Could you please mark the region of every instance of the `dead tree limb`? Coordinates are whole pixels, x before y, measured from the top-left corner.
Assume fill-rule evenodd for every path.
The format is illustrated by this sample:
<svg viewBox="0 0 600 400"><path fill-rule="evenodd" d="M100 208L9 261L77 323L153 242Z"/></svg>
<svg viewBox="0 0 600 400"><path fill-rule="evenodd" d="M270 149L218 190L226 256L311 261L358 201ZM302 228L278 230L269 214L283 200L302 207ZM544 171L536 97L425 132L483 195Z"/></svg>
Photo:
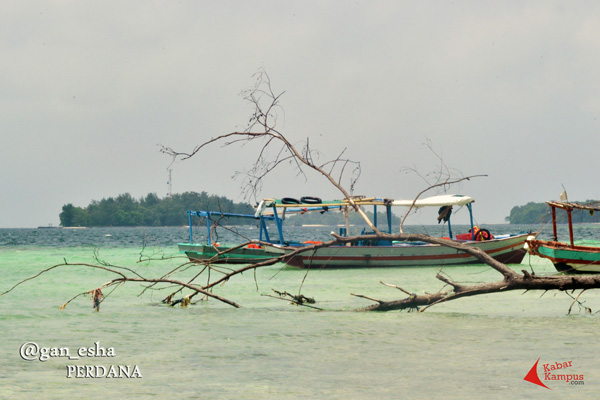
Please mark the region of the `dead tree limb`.
<svg viewBox="0 0 600 400"><path fill-rule="evenodd" d="M382 311L401 310L419 307L423 307L421 311L439 303L482 294L498 293L516 290L541 290L545 291L552 290L565 291L575 289L585 289L600 288L600 276L594 275L568 276L527 276L521 274L500 281L473 285L462 285L447 279L438 274L436 277L452 287L453 291L442 291L433 294L417 295L398 300L386 301L379 301L375 304L359 310L363 311Z"/></svg>
<svg viewBox="0 0 600 400"><path fill-rule="evenodd" d="M359 213L373 231L378 232L378 230L359 206L353 201L352 196L341 184L342 177L346 168L350 164L354 164L360 170L360 163L351 160L340 158L344 151L336 159L320 164L316 163L310 143L308 138L304 143L304 148L300 152L293 143L277 129L277 117L274 110L279 109L279 100L283 93L277 94L272 89L269 77L263 70L257 74L257 82L254 88L246 92L244 98L254 106L255 111L250 119L246 130L233 132L221 135L211 139L197 146L189 153L176 151L169 147L161 146L161 152L170 155L174 161L176 158L190 159L206 146L219 142L224 142L225 146L240 142L247 142L263 138L264 143L252 170L251 190L255 190L266 175L282 163L290 160L296 163L299 172L303 174L303 165L317 172L328 180L333 186L339 190L355 211ZM264 159L268 146L282 146L273 160ZM332 171L339 166L340 170L338 180L334 179ZM350 186L354 187L355 179L353 179ZM252 131L256 129L260 131Z"/></svg>
<svg viewBox="0 0 600 400"><path fill-rule="evenodd" d="M377 304L366 307L360 311L385 311L409 309L422 306L421 312L436 304L466 297L517 290L540 290L544 291L553 290L564 291L578 289L586 290L600 287L600 275L564 275L542 276L533 275L524 269L521 274L494 259L480 249L468 246L458 242L419 234L399 235L378 234L377 237L390 240L422 241L447 246L472 255L484 263L489 265L503 276L502 280L493 282L471 285L467 285L456 282L439 273L435 277L453 289L442 291L432 294L418 295L410 294L408 298L390 301L377 300ZM347 238L337 237L341 242L345 242ZM405 289L400 289L406 293Z"/></svg>
<svg viewBox="0 0 600 400"><path fill-rule="evenodd" d="M2 296L9 293L19 286L30 280L37 278L44 273L60 267L71 266L80 266L103 270L119 276L95 289L101 289L129 282L148 283L152 284L163 283L170 284L189 289L195 294L200 293L237 308L241 307L239 304L211 292L203 287L187 282L166 278L146 278L133 271L134 276L128 276L114 268L104 265L97 265L85 263L64 263L55 265L46 269L31 277L25 279L15 284L9 289L0 294ZM91 291L86 291L75 296L61 306L62 310L69 302L82 295L89 294Z"/></svg>

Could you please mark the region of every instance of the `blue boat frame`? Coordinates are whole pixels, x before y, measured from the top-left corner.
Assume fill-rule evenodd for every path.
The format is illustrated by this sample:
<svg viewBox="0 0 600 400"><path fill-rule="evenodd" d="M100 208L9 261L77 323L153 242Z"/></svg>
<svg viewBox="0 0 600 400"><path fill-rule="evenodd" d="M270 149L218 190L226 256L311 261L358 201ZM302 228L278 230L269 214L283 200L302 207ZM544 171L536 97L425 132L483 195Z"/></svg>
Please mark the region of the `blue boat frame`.
<svg viewBox="0 0 600 400"><path fill-rule="evenodd" d="M194 244L193 237L193 228L192 217L194 216L206 218L207 240L207 245L212 245L211 224L211 216L246 218L258 220L260 229L259 232L259 240L272 243L286 244L283 234L283 223L286 212L293 212L322 211L324 207L311 204L300 205L296 207L284 209L281 217L277 209L278 207L275 201L267 208L272 208L273 215L264 215L262 211L258 211L254 214L246 214L232 213L217 211L187 211L189 227L189 242ZM381 199L376 199L384 204L386 211L388 233L392 235L392 214L391 210L392 206ZM266 221L275 221L278 237L278 241L272 241L267 226ZM472 209L472 204L469 203L465 205L468 209L471 229L470 230L472 240L475 241L475 233ZM373 203L373 226L378 227L377 209L378 205ZM447 219L449 238L453 239L452 225L449 218ZM340 209L344 206L329 206L330 209L336 208ZM343 232L343 236L347 236L347 232Z"/></svg>
<svg viewBox="0 0 600 400"><path fill-rule="evenodd" d="M285 242L283 235L283 222L284 218L279 217L277 210L277 205L275 201L269 206L273 211L273 216L264 216L261 212L257 213L261 218L270 217L275 219L279 237L279 243L284 244ZM472 208L472 203L467 203L466 206L468 210L471 229L470 230L472 242L476 240L475 235L475 229ZM392 219L391 204L385 204L388 229L388 233L392 235ZM377 228L378 224L377 211L377 204L373 204L373 225ZM318 211L323 209L323 207L318 206L316 207L307 207L303 208L299 207L298 210L309 211L309 210ZM453 239L452 225L449 217L446 221L448 225L449 238ZM289 208L290 212L298 211L294 208ZM268 238L268 233L265 226L265 232L267 235L267 241L271 241ZM381 198L376 200L384 202ZM261 227L265 222L261 221ZM341 236L347 236L347 231L346 233ZM341 209L341 206L337 207Z"/></svg>
<svg viewBox="0 0 600 400"><path fill-rule="evenodd" d="M207 236L207 244L212 246L211 225L211 216L233 217L244 218L249 218L259 220L260 227L259 240L264 241L271 242L266 223L265 220L276 220L277 217L261 215L257 216L253 214L243 214L231 213L216 211L187 211L189 227L189 242L193 244L193 227L192 218L193 216L206 217ZM280 221L278 224L278 230L281 223ZM281 238L281 231L280 236Z"/></svg>

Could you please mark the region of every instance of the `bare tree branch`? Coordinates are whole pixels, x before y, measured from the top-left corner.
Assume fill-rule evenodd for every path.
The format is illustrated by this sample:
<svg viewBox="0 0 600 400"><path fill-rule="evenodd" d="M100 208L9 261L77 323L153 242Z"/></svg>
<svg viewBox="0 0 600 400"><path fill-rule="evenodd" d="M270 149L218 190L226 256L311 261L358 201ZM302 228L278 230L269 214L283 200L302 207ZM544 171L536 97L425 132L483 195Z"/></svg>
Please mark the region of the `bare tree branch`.
<svg viewBox="0 0 600 400"><path fill-rule="evenodd" d="M190 153L178 152L169 147L161 146L161 152L170 155L174 160L180 158L185 160L192 157L205 147L213 143L225 141L225 146L240 141L251 141L261 138L266 140L251 171L251 178L249 184L251 190L255 190L266 175L283 162L289 160L294 161L299 172L303 174L302 169L303 165L317 172L327 179L331 184L339 190L355 211L359 213L373 231L379 232L361 208L356 205L351 195L340 183L345 167L349 163L356 163L350 160L336 159L319 166L314 162L308 140L302 152L298 150L286 136L276 129L277 121L274 109L279 107L278 101L283 92L278 95L272 90L270 80L264 71L260 71L257 75L257 82L254 88L245 94L245 98L256 108L245 131L227 133L211 139L197 146ZM279 143L284 147L277 154L273 160L267 161L263 158L268 146ZM343 164L339 179L334 179L331 173L333 168L339 164ZM325 166L331 166L329 172L325 171ZM251 131L256 128L261 132ZM234 140L228 143L226 139ZM266 101L266 106L262 103Z"/></svg>

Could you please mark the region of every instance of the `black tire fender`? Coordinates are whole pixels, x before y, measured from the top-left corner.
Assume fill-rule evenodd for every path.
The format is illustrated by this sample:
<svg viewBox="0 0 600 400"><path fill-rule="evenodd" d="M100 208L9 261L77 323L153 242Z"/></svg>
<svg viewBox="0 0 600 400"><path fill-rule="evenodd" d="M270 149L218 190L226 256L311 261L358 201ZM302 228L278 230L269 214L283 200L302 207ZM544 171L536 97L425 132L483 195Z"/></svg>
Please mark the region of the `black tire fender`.
<svg viewBox="0 0 600 400"><path fill-rule="evenodd" d="M300 202L304 204L320 204L322 203L322 199L318 197L306 196L301 198Z"/></svg>

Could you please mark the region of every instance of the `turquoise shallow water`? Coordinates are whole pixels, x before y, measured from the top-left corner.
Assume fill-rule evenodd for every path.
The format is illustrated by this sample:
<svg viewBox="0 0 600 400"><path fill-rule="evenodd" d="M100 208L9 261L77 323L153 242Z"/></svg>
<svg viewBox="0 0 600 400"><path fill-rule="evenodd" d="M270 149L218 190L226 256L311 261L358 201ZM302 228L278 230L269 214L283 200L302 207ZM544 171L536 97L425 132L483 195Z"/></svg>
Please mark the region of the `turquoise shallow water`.
<svg viewBox="0 0 600 400"><path fill-rule="evenodd" d="M110 274L83 266L65 266L52 270L0 297L0 364L0 398L15 399L116 398L241 399L346 399L451 398L595 398L600 384L600 346L597 342L598 316L578 312L566 315L572 299L563 293L514 292L463 299L434 307L423 313L364 313L352 311L371 302L349 295L353 292L383 299L401 298L399 291L379 284L382 280L416 292L440 290L442 283L435 279L436 268L377 269L342 271L302 271L275 265L233 279L214 291L244 306L238 310L212 300L183 308L160 305L167 290L143 292L138 283L118 288L103 302L99 313L93 311L90 297L78 297L61 312L59 306L77 294L97 287L113 278ZM157 276L180 264L181 258L137 263L141 254L161 258L176 255L174 243L186 240L187 230L176 228L108 228L79 231L57 230L0 230L0 291L65 259L71 263L98 263L93 249L99 247L98 259L135 270L146 276ZM551 391L522 380L539 357L541 379L543 364L572 361L571 372L584 375L583 385L546 381ZM68 348L72 356L82 347L113 348L113 357L52 357L45 361L24 361L18 351L25 342L35 342L41 347ZM67 378L69 368L120 366L138 367L140 378ZM469 282L496 281L499 275L485 266L460 266L443 269L453 279ZM314 297L325 312L302 308L265 296L275 289L297 293L301 284L304 295ZM554 274L553 266L541 259L527 257L519 268L533 269L539 274ZM600 227L594 225L578 226L575 234L591 243L600 241ZM600 310L600 295L594 291L582 294L582 300L595 311ZM190 276L197 271L192 267L179 277ZM515 227L497 226L497 232ZM299 228L299 237L307 233Z"/></svg>

